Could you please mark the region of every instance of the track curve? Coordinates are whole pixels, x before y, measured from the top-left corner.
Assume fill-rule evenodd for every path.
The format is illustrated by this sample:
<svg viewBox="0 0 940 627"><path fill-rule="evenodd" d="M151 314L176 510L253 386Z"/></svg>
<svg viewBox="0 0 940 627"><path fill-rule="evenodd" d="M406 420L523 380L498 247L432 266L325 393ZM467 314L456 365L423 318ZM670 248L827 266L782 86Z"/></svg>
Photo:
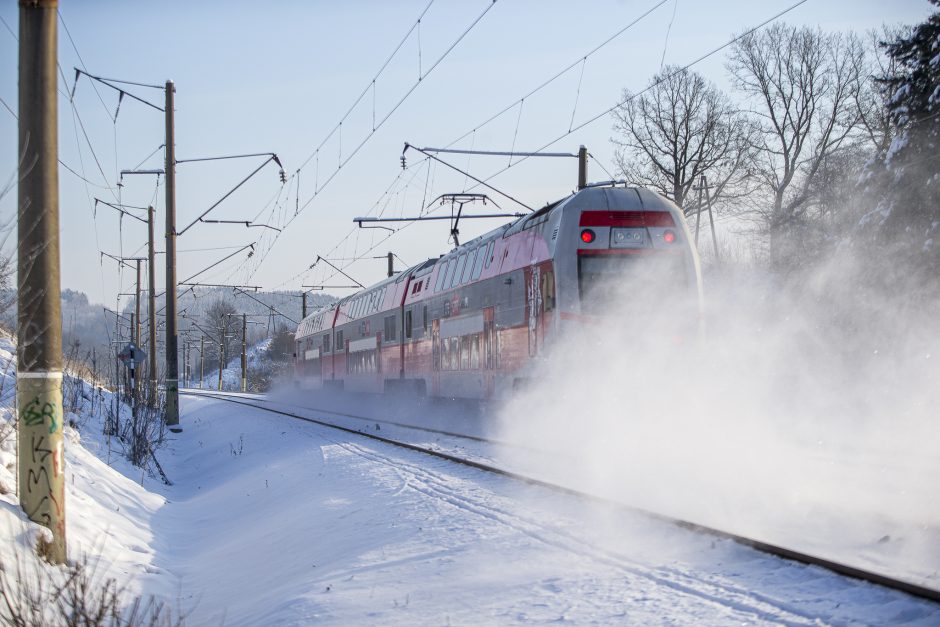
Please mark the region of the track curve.
<svg viewBox="0 0 940 627"><path fill-rule="evenodd" d="M940 591L913 583L780 546L646 510L581 491L524 475L486 463L461 457L450 453L398 440L371 432L348 427L284 410L265 406L267 399L256 397L190 389L180 389L180 394L226 401L365 437L391 445L426 454L458 464L577 497L614 505L672 525L718 538L730 540L761 552L806 565L817 566L842 575L903 592L924 599L940 603ZM509 446L505 442L430 428L389 421L377 420L375 418L318 408L303 408L324 413L376 423L392 425L404 428L473 441Z"/></svg>

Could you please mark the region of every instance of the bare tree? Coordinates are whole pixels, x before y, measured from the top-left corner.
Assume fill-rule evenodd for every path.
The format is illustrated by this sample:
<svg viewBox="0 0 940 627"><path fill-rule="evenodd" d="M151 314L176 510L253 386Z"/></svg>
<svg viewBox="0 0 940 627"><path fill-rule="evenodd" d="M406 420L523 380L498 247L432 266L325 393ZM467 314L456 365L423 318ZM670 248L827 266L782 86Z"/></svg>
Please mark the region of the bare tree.
<svg viewBox="0 0 940 627"><path fill-rule="evenodd" d="M15 275L16 268L12 258L0 253L0 315L5 313L16 303L16 294L12 281Z"/></svg>
<svg viewBox="0 0 940 627"><path fill-rule="evenodd" d="M738 191L750 159L749 122L719 89L695 72L673 66L667 66L653 77L648 88L636 96L624 89L623 104L614 111L614 129L620 134L610 140L617 146L615 158L618 167L629 182L650 187L664 194L681 207L690 209L691 191L703 176L708 176L712 198L718 200L729 197Z"/></svg>
<svg viewBox="0 0 940 627"><path fill-rule="evenodd" d="M890 96L889 91L880 79L886 76L895 76L900 70L900 65L897 59L885 53L885 42L893 42L911 34L911 27L885 25L879 30L871 30L866 33L863 68L859 75L856 101L859 113L859 123L869 148L874 151L876 157L883 158L887 153L892 141L898 135L898 127L889 112L888 101Z"/></svg>
<svg viewBox="0 0 940 627"><path fill-rule="evenodd" d="M753 208L753 213L769 231L772 266L780 269L794 261L800 251L800 229L811 215L814 185L822 167L841 149L849 144L859 126L858 92L864 60L862 43L853 35L827 34L818 29L775 24L765 30L747 35L733 45L727 66L734 83L751 101L758 125L754 173L758 188L764 191Z"/></svg>

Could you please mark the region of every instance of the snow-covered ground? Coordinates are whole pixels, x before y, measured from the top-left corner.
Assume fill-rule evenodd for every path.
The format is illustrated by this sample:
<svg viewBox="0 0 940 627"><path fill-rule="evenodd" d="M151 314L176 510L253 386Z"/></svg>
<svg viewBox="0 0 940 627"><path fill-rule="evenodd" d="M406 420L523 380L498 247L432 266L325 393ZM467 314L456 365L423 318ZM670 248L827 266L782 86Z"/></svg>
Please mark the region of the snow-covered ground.
<svg viewBox="0 0 940 627"><path fill-rule="evenodd" d="M122 460L117 444L101 436L101 414L74 416L84 431L66 430L68 546L73 559L87 553L97 564L97 577L115 577L133 594L156 594L180 609L194 625L415 624L601 623L673 624L783 623L788 624L938 624L940 606L747 549L619 511L319 426L215 400L183 396L183 432L156 453L174 485L168 486ZM11 490L0 496L0 515L13 541L0 544L0 560L9 565L34 540L35 526L25 521ZM0 482L14 486L12 436L3 439Z"/></svg>

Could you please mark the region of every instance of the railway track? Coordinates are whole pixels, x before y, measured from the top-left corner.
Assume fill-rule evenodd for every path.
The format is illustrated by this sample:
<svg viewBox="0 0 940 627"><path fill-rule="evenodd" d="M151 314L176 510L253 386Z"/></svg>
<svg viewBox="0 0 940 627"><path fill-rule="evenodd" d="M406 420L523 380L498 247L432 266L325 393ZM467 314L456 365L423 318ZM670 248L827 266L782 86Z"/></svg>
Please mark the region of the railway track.
<svg viewBox="0 0 940 627"><path fill-rule="evenodd" d="M913 583L780 546L646 510L501 468L489 463L466 458L452 453L398 440L368 430L339 425L322 418L316 418L269 406L271 402L263 398L181 388L180 394L217 399L312 423L365 437L398 447L426 454L458 464L585 499L611 504L675 526L747 546L761 552L799 563L824 568L835 573L910 594L917 597L940 603L940 591ZM331 415L358 420L364 423L393 426L476 442L506 446L516 446L496 440L388 420L378 420L372 417L315 408L304 408L326 416Z"/></svg>

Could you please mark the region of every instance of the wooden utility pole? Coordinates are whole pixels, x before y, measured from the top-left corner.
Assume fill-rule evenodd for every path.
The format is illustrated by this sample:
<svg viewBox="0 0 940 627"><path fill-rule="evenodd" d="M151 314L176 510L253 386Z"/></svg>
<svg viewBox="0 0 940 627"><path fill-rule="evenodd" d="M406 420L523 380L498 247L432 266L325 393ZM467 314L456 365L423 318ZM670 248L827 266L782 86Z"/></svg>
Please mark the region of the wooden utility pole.
<svg viewBox="0 0 940 627"><path fill-rule="evenodd" d="M247 338L246 334L247 326L246 314L242 313L242 343L241 366L241 392L247 392Z"/></svg>
<svg viewBox="0 0 940 627"><path fill-rule="evenodd" d="M148 405L155 408L158 404L157 399L157 361L156 328L155 287L155 249L154 229L155 211L154 206L148 206L148 286L149 292L148 297L149 319L148 327L150 348L149 353L149 376Z"/></svg>
<svg viewBox="0 0 940 627"><path fill-rule="evenodd" d="M175 130L174 113L175 87L173 81L167 80L165 87L165 147L166 161L165 166L166 188L166 289L165 293L166 307L166 425L173 431L180 431L179 422L179 393L177 306L176 261L176 244L175 149Z"/></svg>
<svg viewBox="0 0 940 627"><path fill-rule="evenodd" d="M30 519L52 530L52 542L41 541L40 550L52 563L65 563L67 557L64 476L60 278L57 131L57 0L19 0L19 115L18 250L17 401L18 481L20 505Z"/></svg>

